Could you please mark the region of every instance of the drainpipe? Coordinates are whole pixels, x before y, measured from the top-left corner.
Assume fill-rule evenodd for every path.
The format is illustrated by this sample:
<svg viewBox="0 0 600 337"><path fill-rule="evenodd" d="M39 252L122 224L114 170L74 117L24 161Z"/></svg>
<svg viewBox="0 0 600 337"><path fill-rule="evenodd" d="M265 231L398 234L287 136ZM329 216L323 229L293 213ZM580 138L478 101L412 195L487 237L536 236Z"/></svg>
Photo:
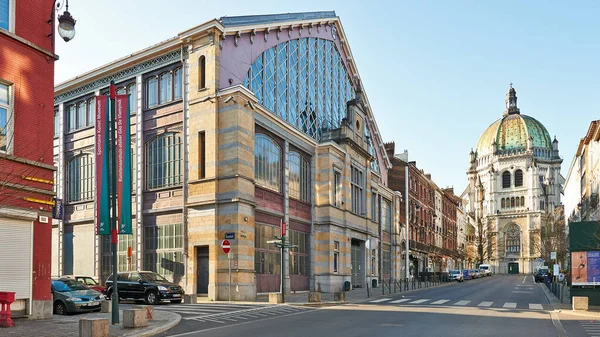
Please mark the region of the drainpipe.
<svg viewBox="0 0 600 337"><path fill-rule="evenodd" d="M378 262L379 270L378 274L379 278L379 283L380 285L383 279L383 250L382 252L383 246L383 227L381 221L381 208L382 210L381 203L381 196L379 193L376 197L378 202L377 203L379 206L377 212L378 210L378 225L379 233L378 258Z"/></svg>
<svg viewBox="0 0 600 337"><path fill-rule="evenodd" d="M406 279L408 280L410 276L409 247L409 240L410 236L409 229L410 228L409 223L409 199L410 201L409 192L409 167L407 162L405 169L405 228L406 226L405 235L405 266L406 270L405 271Z"/></svg>
<svg viewBox="0 0 600 337"><path fill-rule="evenodd" d="M317 287L317 283L315 277L315 250L315 231L314 227L315 209L315 204L316 200L315 193L315 161L316 151L311 157L311 173L310 177L311 181L310 183L311 189L311 224L309 240L310 253L309 257L310 265L310 276L311 284L309 285L311 292L320 291L320 287L321 286ZM338 261L338 268L339 270L340 261Z"/></svg>
<svg viewBox="0 0 600 337"><path fill-rule="evenodd" d="M188 261L189 257L188 240L188 217L187 210L188 190L189 174L188 161L189 143L188 139L189 135L188 124L187 88L186 86L187 70L186 62L187 57L184 58L184 47L182 42L180 46L180 55L182 67L182 94L183 116L183 128L184 132L183 143L183 175L182 212L183 224L184 228L183 233L183 247L184 275L185 280L184 285L184 289L189 292L187 288L188 284ZM190 47L185 47L186 51Z"/></svg>

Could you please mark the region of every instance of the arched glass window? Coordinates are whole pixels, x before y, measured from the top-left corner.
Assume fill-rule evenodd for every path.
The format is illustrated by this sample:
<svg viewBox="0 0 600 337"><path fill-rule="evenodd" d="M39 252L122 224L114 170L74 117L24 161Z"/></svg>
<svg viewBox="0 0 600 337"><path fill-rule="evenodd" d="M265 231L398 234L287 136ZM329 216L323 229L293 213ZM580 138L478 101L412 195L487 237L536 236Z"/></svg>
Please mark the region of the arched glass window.
<svg viewBox="0 0 600 337"><path fill-rule="evenodd" d="M159 80L159 103L162 104L168 102L172 100L172 77L170 73L164 73L160 75Z"/></svg>
<svg viewBox="0 0 600 337"><path fill-rule="evenodd" d="M501 201L501 208L505 208L506 204L505 206L505 198L502 198Z"/></svg>
<svg viewBox="0 0 600 337"><path fill-rule="evenodd" d="M127 93L129 96L129 101L130 111L133 115L137 110L137 92L135 83L128 86L127 87Z"/></svg>
<svg viewBox="0 0 600 337"><path fill-rule="evenodd" d="M288 157L289 167L289 193L290 197L298 199L308 203L311 203L310 179L311 181L309 161L297 152L290 152Z"/></svg>
<svg viewBox="0 0 600 337"><path fill-rule="evenodd" d="M516 253L520 252L520 233L521 235L520 227L516 224L509 224L506 229L506 251L510 253Z"/></svg>
<svg viewBox="0 0 600 337"><path fill-rule="evenodd" d="M147 142L145 147L146 155L145 175L146 181L146 188L149 189L180 185L182 181L182 137L180 133L169 132L158 136Z"/></svg>
<svg viewBox="0 0 600 337"><path fill-rule="evenodd" d="M95 121L95 103L96 99L94 98L92 98L87 101L87 125L94 125Z"/></svg>
<svg viewBox="0 0 600 337"><path fill-rule="evenodd" d="M206 77L205 72L206 60L204 55L200 57L198 63L198 77L199 75L198 82L198 89L204 89L206 86Z"/></svg>
<svg viewBox="0 0 600 337"><path fill-rule="evenodd" d="M514 208L515 206L515 198L513 197L509 200L511 200L511 208Z"/></svg>
<svg viewBox="0 0 600 337"><path fill-rule="evenodd" d="M146 81L146 87L147 97L146 99L148 108L158 105L158 80L156 77L152 77Z"/></svg>
<svg viewBox="0 0 600 337"><path fill-rule="evenodd" d="M523 185L523 171L519 169L515 171L515 187L518 187Z"/></svg>
<svg viewBox="0 0 600 337"><path fill-rule="evenodd" d="M505 188L510 188L511 184L511 176L510 172L506 171L502 173L502 187Z"/></svg>
<svg viewBox="0 0 600 337"><path fill-rule="evenodd" d="M256 184L279 192L281 185L281 148L269 137L262 134L256 134L255 141L255 148L254 152L255 158L255 178Z"/></svg>
<svg viewBox="0 0 600 337"><path fill-rule="evenodd" d="M520 198L518 197L516 197L515 201L515 205L516 207L520 207L521 206L520 202Z"/></svg>
<svg viewBox="0 0 600 337"><path fill-rule="evenodd" d="M354 97L354 90L343 61L334 42L328 40L316 38L301 38L279 44L265 51L252 63L243 84L253 92L260 103L289 123L319 141L323 131L339 128L342 119L346 114L346 103Z"/></svg>
<svg viewBox="0 0 600 337"><path fill-rule="evenodd" d="M87 153L83 155L80 155L72 159L68 162L66 176L67 198L68 202L74 202L94 199L93 198L93 157Z"/></svg>
<svg viewBox="0 0 600 337"><path fill-rule="evenodd" d="M182 68L178 68L174 70L173 75L173 99L177 100L182 98Z"/></svg>
<svg viewBox="0 0 600 337"><path fill-rule="evenodd" d="M525 206L524 197L523 196L519 199L521 199L521 206L524 207Z"/></svg>

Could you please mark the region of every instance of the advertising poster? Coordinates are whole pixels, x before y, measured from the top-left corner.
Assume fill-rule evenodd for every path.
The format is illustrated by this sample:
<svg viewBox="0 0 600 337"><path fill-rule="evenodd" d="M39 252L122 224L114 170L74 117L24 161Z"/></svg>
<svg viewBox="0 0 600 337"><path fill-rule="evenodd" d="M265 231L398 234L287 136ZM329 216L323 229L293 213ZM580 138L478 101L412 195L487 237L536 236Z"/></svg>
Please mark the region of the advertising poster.
<svg viewBox="0 0 600 337"><path fill-rule="evenodd" d="M600 251L589 251L585 252L571 252L571 271L572 285L577 286L596 285L600 285Z"/></svg>

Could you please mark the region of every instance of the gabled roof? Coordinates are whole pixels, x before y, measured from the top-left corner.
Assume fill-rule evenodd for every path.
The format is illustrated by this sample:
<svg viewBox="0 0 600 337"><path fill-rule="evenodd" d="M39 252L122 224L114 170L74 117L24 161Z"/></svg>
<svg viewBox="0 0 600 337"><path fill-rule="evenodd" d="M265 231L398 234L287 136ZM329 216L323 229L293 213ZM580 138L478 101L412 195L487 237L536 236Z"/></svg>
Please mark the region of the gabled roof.
<svg viewBox="0 0 600 337"><path fill-rule="evenodd" d="M336 19L337 17L334 11L321 11L317 12L307 12L293 13L275 14L259 15L237 16L224 16L219 18L219 22L228 28L231 27L243 26L259 24L269 24L281 22L296 21L323 19Z"/></svg>

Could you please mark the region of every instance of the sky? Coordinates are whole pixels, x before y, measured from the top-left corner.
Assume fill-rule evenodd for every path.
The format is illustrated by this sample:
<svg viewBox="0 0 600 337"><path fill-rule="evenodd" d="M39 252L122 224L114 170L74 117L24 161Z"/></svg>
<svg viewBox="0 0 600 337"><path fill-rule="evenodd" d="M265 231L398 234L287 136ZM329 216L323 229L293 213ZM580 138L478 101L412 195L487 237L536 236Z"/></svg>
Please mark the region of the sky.
<svg viewBox="0 0 600 337"><path fill-rule="evenodd" d="M77 21L75 38L68 43L57 40L56 52L61 58L56 64L56 84L172 37L185 30L212 19L227 16L333 10L339 16L384 142L395 141L397 153L408 150L409 160L414 161L441 187L454 186L457 195L466 187L469 153L487 127L503 115L505 96L511 82L516 90L521 113L538 119L559 142L560 155L563 159L562 174L566 177L579 141L586 134L590 121L600 119L598 98L600 75L600 26L596 17L600 11L600 2L580 1L573 3L562 1L377 1L328 1L322 0L288 1L116 0L70 0L69 11Z"/></svg>

